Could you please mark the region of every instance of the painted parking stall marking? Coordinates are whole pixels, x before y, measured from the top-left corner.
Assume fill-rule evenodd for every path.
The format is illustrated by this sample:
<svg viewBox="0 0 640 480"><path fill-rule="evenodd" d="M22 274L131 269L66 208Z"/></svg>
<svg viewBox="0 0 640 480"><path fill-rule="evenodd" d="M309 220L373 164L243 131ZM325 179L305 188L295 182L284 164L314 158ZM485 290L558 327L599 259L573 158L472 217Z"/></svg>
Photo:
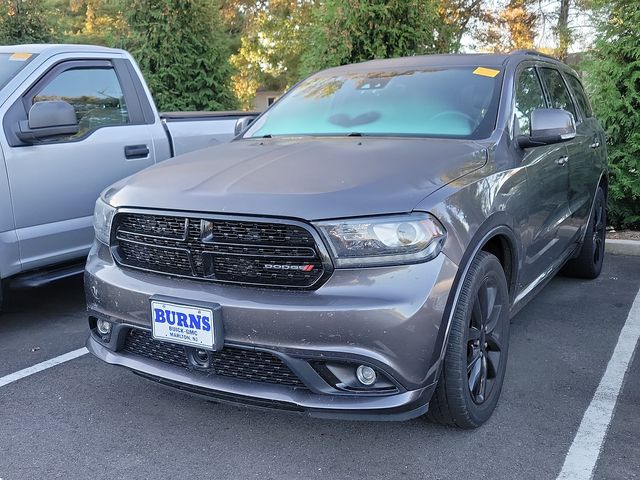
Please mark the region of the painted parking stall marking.
<svg viewBox="0 0 640 480"><path fill-rule="evenodd" d="M82 356L88 353L88 351L85 347L81 348L53 358L2 377L0 377L0 388L21 379L42 371L46 370L55 366Z"/></svg>
<svg viewBox="0 0 640 480"><path fill-rule="evenodd" d="M625 323L621 331L610 361L592 400L583 417L580 425L566 458L558 479L575 480L586 480L591 479L614 412L617 399L623 386L626 373L633 358L635 349L640 335L640 290L635 298Z"/></svg>

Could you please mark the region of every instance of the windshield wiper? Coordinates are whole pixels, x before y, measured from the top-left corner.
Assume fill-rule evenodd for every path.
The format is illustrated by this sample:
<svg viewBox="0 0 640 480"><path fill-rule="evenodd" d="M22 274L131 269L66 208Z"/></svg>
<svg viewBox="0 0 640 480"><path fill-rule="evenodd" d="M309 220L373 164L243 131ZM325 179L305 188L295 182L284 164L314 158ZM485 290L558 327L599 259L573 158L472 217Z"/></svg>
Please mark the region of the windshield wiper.
<svg viewBox="0 0 640 480"><path fill-rule="evenodd" d="M361 137L364 135L360 132L351 132L346 136L353 137Z"/></svg>

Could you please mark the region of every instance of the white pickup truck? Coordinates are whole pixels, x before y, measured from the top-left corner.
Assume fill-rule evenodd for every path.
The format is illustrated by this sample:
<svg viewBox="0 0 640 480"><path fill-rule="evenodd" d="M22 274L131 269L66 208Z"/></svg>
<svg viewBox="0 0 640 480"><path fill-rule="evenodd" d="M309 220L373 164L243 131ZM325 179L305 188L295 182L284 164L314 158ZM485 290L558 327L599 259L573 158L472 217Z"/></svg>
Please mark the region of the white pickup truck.
<svg viewBox="0 0 640 480"><path fill-rule="evenodd" d="M21 45L0 47L0 118L2 122L0 133L0 282L6 284L9 277L24 285L34 286L81 272L82 263L93 241L92 216L95 201L102 189L118 180L173 156L228 141L256 115L243 112L183 112L159 114L137 64L128 52L103 47L78 45ZM2 289L0 284L0 306L2 299Z"/></svg>

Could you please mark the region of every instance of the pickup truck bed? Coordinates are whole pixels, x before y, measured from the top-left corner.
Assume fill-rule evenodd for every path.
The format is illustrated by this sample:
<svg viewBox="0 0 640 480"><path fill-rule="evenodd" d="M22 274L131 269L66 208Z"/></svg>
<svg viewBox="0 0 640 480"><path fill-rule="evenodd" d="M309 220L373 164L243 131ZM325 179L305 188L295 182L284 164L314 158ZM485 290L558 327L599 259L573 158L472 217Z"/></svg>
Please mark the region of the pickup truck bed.
<svg viewBox="0 0 640 480"><path fill-rule="evenodd" d="M233 138L236 121L240 118L248 116L257 116L258 112L226 111L217 112L168 112L160 113L160 117L167 130L170 141L171 157L199 149L208 147L229 141Z"/></svg>

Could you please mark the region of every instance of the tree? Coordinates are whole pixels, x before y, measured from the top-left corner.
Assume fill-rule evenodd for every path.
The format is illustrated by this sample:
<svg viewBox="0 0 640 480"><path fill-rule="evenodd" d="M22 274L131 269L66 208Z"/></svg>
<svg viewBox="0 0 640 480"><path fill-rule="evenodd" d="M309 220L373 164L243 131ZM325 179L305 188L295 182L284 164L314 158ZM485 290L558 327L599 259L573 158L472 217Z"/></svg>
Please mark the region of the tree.
<svg viewBox="0 0 640 480"><path fill-rule="evenodd" d="M325 0L315 11L311 26L305 34L308 38L303 56L301 73L309 73L326 67L363 61L376 58L385 58L437 52L443 47L438 42L438 29L441 25L441 18L438 11L439 5L435 0Z"/></svg>
<svg viewBox="0 0 640 480"><path fill-rule="evenodd" d="M480 15L480 23L475 32L475 37L483 48L496 52L506 52L518 49L529 49L534 48L536 33L536 29L538 25L538 14L533 7L537 0L508 0L504 2L496 2L491 6L485 6Z"/></svg>
<svg viewBox="0 0 640 480"><path fill-rule="evenodd" d="M54 36L48 17L41 0L1 0L0 7L0 44L15 44L38 43L49 42L53 40Z"/></svg>
<svg viewBox="0 0 640 480"><path fill-rule="evenodd" d="M560 0L558 18L557 23L555 28L558 39L557 55L562 61L566 60L569 46L571 42L571 32L569 28L569 13L571 4L571 0Z"/></svg>
<svg viewBox="0 0 640 480"><path fill-rule="evenodd" d="M232 71L229 61L229 39L221 23L218 2L214 0L133 0L129 7L128 20L131 33L129 48L139 63L160 109L167 110L217 110L235 108L238 103L229 86Z"/></svg>
<svg viewBox="0 0 640 480"><path fill-rule="evenodd" d="M57 14L57 23L63 29L65 42L97 44L113 47L124 48L129 34L128 26L124 12L128 4L125 0L46 0L53 4L49 9Z"/></svg>
<svg viewBox="0 0 640 480"><path fill-rule="evenodd" d="M436 35L435 46L436 51L443 53L452 52L456 52L460 49L462 37L468 30L470 24L475 20L479 20L486 9L484 5L487 1L479 0L438 0L438 5L437 10L440 20L435 26Z"/></svg>
<svg viewBox="0 0 640 480"><path fill-rule="evenodd" d="M299 78L300 58L306 46L304 31L310 19L315 0L272 0L267 7L259 4L252 9L243 8L244 29L238 52L231 57L231 62L237 72L233 78L234 91L244 107L248 107L259 86L275 90L283 90L293 84Z"/></svg>
<svg viewBox="0 0 640 480"><path fill-rule="evenodd" d="M626 228L640 228L640 24L640 3L626 0L601 0L596 18L600 18L595 48L591 53L591 60L585 64L585 81L590 92L598 118L602 121L607 133L610 171L609 205L610 221L614 226Z"/></svg>

